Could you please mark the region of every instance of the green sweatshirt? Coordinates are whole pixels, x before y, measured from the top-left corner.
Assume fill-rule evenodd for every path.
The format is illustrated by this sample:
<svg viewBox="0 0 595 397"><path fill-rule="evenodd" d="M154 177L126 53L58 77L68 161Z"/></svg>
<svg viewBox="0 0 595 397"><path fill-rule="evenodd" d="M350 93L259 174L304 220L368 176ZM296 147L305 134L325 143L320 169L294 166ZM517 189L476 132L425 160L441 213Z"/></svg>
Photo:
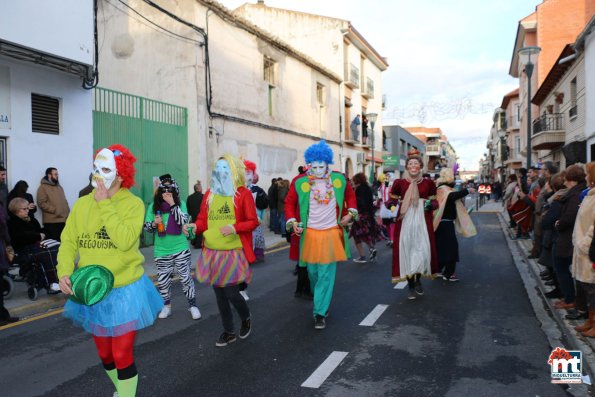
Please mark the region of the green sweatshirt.
<svg viewBox="0 0 595 397"><path fill-rule="evenodd" d="M73 274L77 253L80 257L78 267L96 264L104 266L112 272L115 278L114 287L121 287L132 283L140 278L144 272L143 264L144 258L139 249L139 239L143 225L144 207L142 201L127 189L121 188L112 198L96 202L93 194L85 195L76 202L68 218L63 232L61 236L61 244L58 254L58 278Z"/></svg>

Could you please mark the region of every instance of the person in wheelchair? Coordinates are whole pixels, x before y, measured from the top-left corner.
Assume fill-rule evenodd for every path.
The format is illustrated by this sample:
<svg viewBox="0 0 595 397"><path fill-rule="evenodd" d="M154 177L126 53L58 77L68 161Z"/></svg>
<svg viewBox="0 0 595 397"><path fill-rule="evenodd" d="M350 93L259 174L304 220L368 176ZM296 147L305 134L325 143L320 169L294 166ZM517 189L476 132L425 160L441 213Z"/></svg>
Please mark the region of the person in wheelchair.
<svg viewBox="0 0 595 397"><path fill-rule="evenodd" d="M19 263L26 268L25 272L21 271L21 275L29 271L41 270L42 275L33 279L40 281L35 287L39 286L47 289L48 294L56 294L60 292L56 269L56 265L57 247L59 243L53 240L47 239L38 221L33 217L29 217L29 202L23 198L17 197L9 202L9 212L8 231ZM34 264L41 264L42 269L36 269Z"/></svg>

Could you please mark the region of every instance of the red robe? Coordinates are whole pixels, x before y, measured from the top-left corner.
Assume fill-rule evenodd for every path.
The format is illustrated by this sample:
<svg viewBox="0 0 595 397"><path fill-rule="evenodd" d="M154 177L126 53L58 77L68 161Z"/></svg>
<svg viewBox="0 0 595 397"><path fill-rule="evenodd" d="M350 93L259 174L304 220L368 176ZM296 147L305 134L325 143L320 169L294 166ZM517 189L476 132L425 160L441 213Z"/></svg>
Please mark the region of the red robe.
<svg viewBox="0 0 595 397"><path fill-rule="evenodd" d="M401 214L401 205L399 208L399 215L396 220L396 224L394 229L393 244L392 279L400 279L407 275L400 275L399 254L399 243L402 221L399 217ZM435 238L433 226L433 211L424 211L426 227L430 243L431 255L431 270L432 274L437 273L439 269L438 259L435 242ZM425 199L432 197L433 202L433 208L437 208L436 193L436 186L434 182L424 178L418 185L419 197ZM410 183L404 179L396 179L392 185L391 194L393 200L396 196L401 200L403 199Z"/></svg>
<svg viewBox="0 0 595 397"><path fill-rule="evenodd" d="M254 200L251 191L244 187L239 187L234 198L234 207L236 222L233 226L236 232L239 236L242 244L243 250L249 263L253 263L256 259L255 255L253 251L252 232L259 224ZM202 233L208 229L208 199L211 191L207 190L202 201L200 213L195 223L197 227L196 234Z"/></svg>

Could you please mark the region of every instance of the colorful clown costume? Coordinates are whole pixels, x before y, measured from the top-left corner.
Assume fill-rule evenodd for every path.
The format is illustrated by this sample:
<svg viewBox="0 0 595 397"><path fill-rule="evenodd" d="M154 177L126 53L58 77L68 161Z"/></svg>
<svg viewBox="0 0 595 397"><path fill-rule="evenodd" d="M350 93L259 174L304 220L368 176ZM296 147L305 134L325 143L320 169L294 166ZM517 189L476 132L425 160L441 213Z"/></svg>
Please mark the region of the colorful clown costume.
<svg viewBox="0 0 595 397"><path fill-rule="evenodd" d="M323 140L306 150L306 163L315 165L308 172L294 178L285 201L285 208L288 230L292 228L296 234L301 234L299 245L299 254L298 258L300 266L307 267L314 298L313 314L316 329L324 329L333 292L337 262L347 260L350 256L348 235L343 226L357 213L355 193L343 174L329 171L327 164L332 163L332 152ZM313 147L320 149L322 145L322 150L327 150L326 156L309 156L308 150Z"/></svg>

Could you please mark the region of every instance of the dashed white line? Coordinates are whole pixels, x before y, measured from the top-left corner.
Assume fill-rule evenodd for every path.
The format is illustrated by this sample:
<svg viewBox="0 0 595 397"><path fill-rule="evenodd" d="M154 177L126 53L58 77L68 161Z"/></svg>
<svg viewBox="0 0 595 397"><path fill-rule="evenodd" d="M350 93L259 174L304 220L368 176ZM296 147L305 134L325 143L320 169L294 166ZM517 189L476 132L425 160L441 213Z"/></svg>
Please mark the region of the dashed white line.
<svg viewBox="0 0 595 397"><path fill-rule="evenodd" d="M402 281L398 283L394 286L394 289L404 289L407 284L409 284L405 281Z"/></svg>
<svg viewBox="0 0 595 397"><path fill-rule="evenodd" d="M362 326L373 326L378 319L388 307L388 305L382 304L378 304L364 319L359 325Z"/></svg>
<svg viewBox="0 0 595 397"><path fill-rule="evenodd" d="M306 381L301 384L301 387L314 388L319 388L335 369L339 366L342 361L348 354L348 352L333 351L327 358L312 374Z"/></svg>

